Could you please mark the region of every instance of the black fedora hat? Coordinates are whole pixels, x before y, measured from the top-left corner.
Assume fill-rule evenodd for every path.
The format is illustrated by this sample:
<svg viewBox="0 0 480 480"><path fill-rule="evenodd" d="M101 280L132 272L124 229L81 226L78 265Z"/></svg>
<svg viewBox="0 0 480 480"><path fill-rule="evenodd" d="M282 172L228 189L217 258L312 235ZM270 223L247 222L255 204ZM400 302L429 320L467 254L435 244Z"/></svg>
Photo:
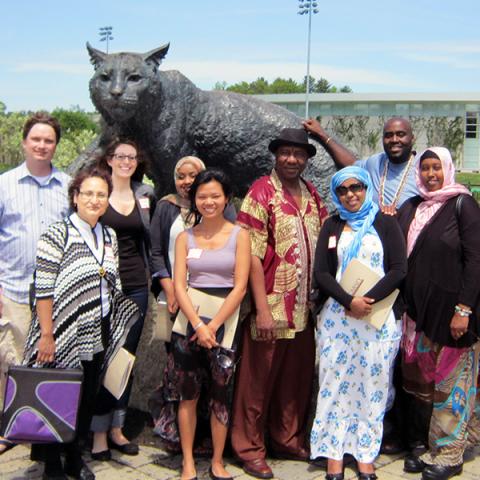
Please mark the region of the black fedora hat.
<svg viewBox="0 0 480 480"><path fill-rule="evenodd" d="M308 142L308 137L307 133L304 129L288 128L283 128L278 137L271 141L268 147L273 154L280 146L285 145L292 145L301 147L306 149L310 158L316 154L316 149L313 145Z"/></svg>

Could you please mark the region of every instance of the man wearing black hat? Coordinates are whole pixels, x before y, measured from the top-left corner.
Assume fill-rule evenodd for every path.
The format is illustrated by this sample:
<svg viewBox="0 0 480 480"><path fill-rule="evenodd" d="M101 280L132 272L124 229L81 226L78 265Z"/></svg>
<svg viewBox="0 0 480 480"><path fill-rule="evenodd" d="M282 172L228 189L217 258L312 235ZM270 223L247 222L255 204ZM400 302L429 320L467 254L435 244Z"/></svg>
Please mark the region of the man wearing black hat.
<svg viewBox="0 0 480 480"><path fill-rule="evenodd" d="M309 158L315 155L317 149L309 143L306 132L302 129L286 128L269 145L269 149L275 156L275 166L271 175L260 178L253 184L243 202L237 221L240 225L249 230L252 248L252 262L250 281L254 302L253 311L243 323L243 347L233 407L232 444L236 456L242 461L245 472L258 478L272 478L273 474L265 459L267 454L263 434L268 431L272 454L278 457L308 460L306 430L314 371L314 340L312 320L309 314L308 297L315 246L321 225L328 213L314 186L301 177Z"/></svg>

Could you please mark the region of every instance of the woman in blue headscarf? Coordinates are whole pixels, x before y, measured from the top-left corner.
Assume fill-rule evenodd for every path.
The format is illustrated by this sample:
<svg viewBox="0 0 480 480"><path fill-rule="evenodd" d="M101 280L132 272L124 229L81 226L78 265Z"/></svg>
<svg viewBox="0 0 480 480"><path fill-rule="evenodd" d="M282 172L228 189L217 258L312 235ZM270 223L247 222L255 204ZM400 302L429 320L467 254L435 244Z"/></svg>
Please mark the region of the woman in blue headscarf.
<svg viewBox="0 0 480 480"><path fill-rule="evenodd" d="M376 480L373 463L379 452L383 427L382 423L387 401L390 368L398 349L401 331L392 309L381 329L374 328L366 319L376 302L386 297L398 287L405 276L407 267L405 242L396 218L382 214L372 199L373 190L370 176L366 170L355 166L349 166L337 172L331 179L331 194L338 213L327 220L321 230L316 249L313 284L317 294L317 309L324 302L318 317L317 332L317 350L319 357L319 390L315 420L311 431L311 457L328 457L327 480L343 480L343 454L350 453L357 461L360 480ZM379 275L379 281L363 296L352 296L342 288L339 282L347 266L355 258ZM399 300L394 309L402 309Z"/></svg>

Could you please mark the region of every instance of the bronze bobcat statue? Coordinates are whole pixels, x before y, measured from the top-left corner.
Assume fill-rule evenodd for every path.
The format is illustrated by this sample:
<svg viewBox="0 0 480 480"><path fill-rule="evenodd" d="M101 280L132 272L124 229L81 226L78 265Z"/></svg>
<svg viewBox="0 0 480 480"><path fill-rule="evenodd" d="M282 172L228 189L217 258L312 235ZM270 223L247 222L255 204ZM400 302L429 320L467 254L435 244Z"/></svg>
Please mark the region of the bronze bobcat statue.
<svg viewBox="0 0 480 480"><path fill-rule="evenodd" d="M95 72L90 81L90 92L93 103L101 114L106 124L101 135L73 168L77 168L87 161L92 151L105 145L113 135L127 135L136 141L152 161L152 173L158 195L174 191L173 168L178 159L186 155L197 155L209 166L221 168L228 173L237 189L237 195L242 196L255 179L269 172L272 167L272 156L266 147L282 128L291 127L301 128L301 118L283 108L249 96L223 91L202 91L178 71L159 71L158 67L168 51L168 44L144 54L132 53L122 53L106 54L86 44ZM325 198L327 192L327 179L334 170L333 162L325 157L323 149L314 141L317 147L317 156L309 162L308 174Z"/></svg>

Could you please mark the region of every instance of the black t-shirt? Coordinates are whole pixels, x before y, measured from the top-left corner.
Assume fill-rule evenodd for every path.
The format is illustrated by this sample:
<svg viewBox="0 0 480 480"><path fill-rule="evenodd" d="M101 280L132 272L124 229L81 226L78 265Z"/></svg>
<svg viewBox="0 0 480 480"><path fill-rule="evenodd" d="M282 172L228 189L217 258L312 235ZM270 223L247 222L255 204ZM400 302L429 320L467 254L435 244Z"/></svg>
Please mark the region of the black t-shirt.
<svg viewBox="0 0 480 480"><path fill-rule="evenodd" d="M136 204L130 215L122 215L109 205L106 212L101 219L102 223L113 228L117 236L119 248L119 263L120 277L123 289L133 289L147 287L147 281L146 268L142 252L142 246L145 234L141 218Z"/></svg>

